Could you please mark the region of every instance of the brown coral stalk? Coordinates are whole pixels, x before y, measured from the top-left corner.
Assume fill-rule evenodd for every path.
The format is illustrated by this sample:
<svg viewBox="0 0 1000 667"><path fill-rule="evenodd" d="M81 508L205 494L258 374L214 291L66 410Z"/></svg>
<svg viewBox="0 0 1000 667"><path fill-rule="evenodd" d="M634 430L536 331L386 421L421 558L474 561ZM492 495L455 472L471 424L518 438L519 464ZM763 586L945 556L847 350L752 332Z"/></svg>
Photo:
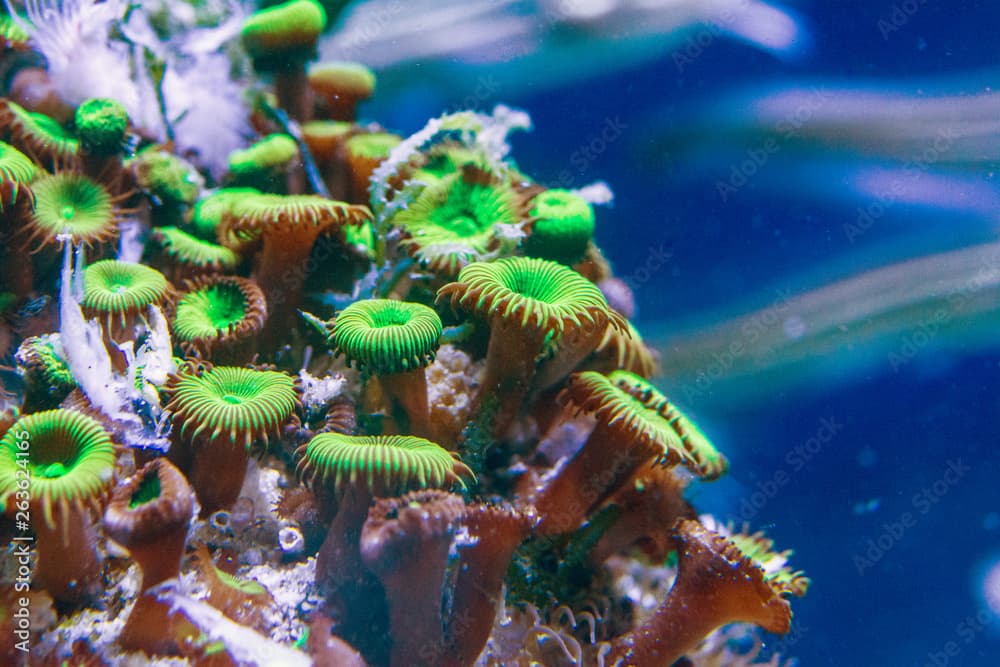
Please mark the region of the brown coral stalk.
<svg viewBox="0 0 1000 667"><path fill-rule="evenodd" d="M424 437L430 437L429 408L426 376L424 367L410 371L379 376L379 382L386 396L392 402L398 403L404 409L409 421L409 434Z"/></svg>
<svg viewBox="0 0 1000 667"><path fill-rule="evenodd" d="M51 525L46 521L35 522L38 557L33 582L51 594L57 600L74 603L85 602L100 591L102 564L96 548L96 536L89 512L78 504L62 504ZM34 513L41 517L40 510Z"/></svg>
<svg viewBox="0 0 1000 667"><path fill-rule="evenodd" d="M520 490L538 510L541 517L540 534L552 535L575 530L592 510L625 482L642 464L651 460L656 454L650 448L638 446L621 437L614 427L599 423L580 449L572 458L559 464L542 482L532 489Z"/></svg>
<svg viewBox="0 0 1000 667"><path fill-rule="evenodd" d="M244 481L250 455L249 451L239 443L213 442L207 443L191 443L182 441L173 443L168 455L173 463L186 471L191 486L196 490L200 508L199 517L204 518L219 510L230 508L237 500Z"/></svg>
<svg viewBox="0 0 1000 667"><path fill-rule="evenodd" d="M666 599L649 619L639 627L616 639L611 645L611 654L605 658L605 664L614 664L618 661L636 667L657 667L670 664L690 651L713 630L727 623L737 622L754 623L769 632L783 634L789 632L791 620L790 605L764 580L764 571L745 557L734 544L708 530L695 521L680 521L675 538L679 554L677 579Z"/></svg>
<svg viewBox="0 0 1000 667"><path fill-rule="evenodd" d="M361 535L361 554L366 566L378 576L386 591L393 639L390 660L394 667L413 665L439 666L443 657L437 647L443 646L442 635L444 626L442 604L448 555L464 504L459 496L441 491L422 491L409 494L397 499L380 499L370 511Z"/></svg>
<svg viewBox="0 0 1000 667"><path fill-rule="evenodd" d="M376 650L371 647L372 637L380 634L374 629L384 629L385 599L377 581L364 565L360 551L361 533L372 498L370 493L350 487L337 503L337 512L317 555L316 564L316 581L325 596L329 613L338 621L338 634L362 649L371 661L379 662L377 653L386 649L384 642Z"/></svg>
<svg viewBox="0 0 1000 667"><path fill-rule="evenodd" d="M602 536L591 552L590 557L593 564L598 565L614 554L637 545L653 562L662 562L674 548L670 535L672 527L679 519L697 519L697 514L694 509L683 497L686 482L674 469L660 466L646 466L638 471L635 476L612 497L611 501L622 509L622 515Z"/></svg>
<svg viewBox="0 0 1000 667"><path fill-rule="evenodd" d="M486 366L473 413L483 409L493 409L493 433L495 437L502 437L518 415L531 384L535 371L535 360L543 347L546 331L539 329L530 329L520 326L520 322L510 322L501 317L495 317L490 320L491 333L486 356ZM496 406L488 406L487 399L496 400Z"/></svg>
<svg viewBox="0 0 1000 667"><path fill-rule="evenodd" d="M529 535L538 520L533 510L518 511L512 508L479 504L466 508L463 521L473 542L460 548L459 572L453 593L452 612L447 620L445 636L447 652L439 663L445 667L457 667L472 664L483 649L493 627L498 603L501 599L503 582L515 550Z"/></svg>
<svg viewBox="0 0 1000 667"><path fill-rule="evenodd" d="M352 646L340 638L331 634L333 622L330 618L321 613L316 613L310 623L308 638L306 643L309 653L315 660L315 665L335 665L339 667L367 667L367 664L358 651Z"/></svg>
<svg viewBox="0 0 1000 667"><path fill-rule="evenodd" d="M110 537L127 548L142 570L142 592L168 579L177 577L190 523L194 513L194 492L180 471L163 458L150 461L131 478L115 489L105 514L104 527ZM145 491L150 498L141 497Z"/></svg>

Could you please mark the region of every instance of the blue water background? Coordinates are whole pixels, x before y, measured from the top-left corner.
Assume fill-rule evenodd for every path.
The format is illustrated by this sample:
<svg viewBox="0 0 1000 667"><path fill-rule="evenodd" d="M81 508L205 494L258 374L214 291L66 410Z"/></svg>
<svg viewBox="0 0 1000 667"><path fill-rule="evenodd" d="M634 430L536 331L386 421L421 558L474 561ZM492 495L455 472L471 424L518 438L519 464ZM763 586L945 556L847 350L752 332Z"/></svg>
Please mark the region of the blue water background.
<svg viewBox="0 0 1000 667"><path fill-rule="evenodd" d="M773 392L762 386L756 401L731 403L708 396L703 403L685 405L732 460L729 478L696 490L696 505L723 518L745 516L775 539L779 547L796 549L793 564L807 571L815 583L806 599L794 601L796 633L779 645L806 665L939 665L994 666L1000 664L1000 631L981 628L975 616L986 607L980 592L983 564L1000 562L999 346L947 353L929 348L895 371L889 363L870 365L846 383L812 385ZM1000 6L985 2L914 2L904 24L884 37L878 21L891 19L894 3L850 1L796 5L812 33L813 49L799 59L781 60L725 39L712 39L681 69L671 54L643 66L556 89L495 93L476 101L482 109L501 101L530 111L535 132L515 138L515 155L522 168L543 183L562 184L568 169L573 187L604 178L616 192L614 208L599 211L597 239L621 275L628 276L647 264L651 249L665 242L673 256L636 289L640 330L658 330L702 313L732 310L811 272L818 283L897 259L995 238L996 222L982 216L896 205L859 241L850 243L842 228L865 202L855 196L814 198L772 187L785 176L778 160L724 203L715 185L742 148L692 177L684 160L661 154L649 139L658 129L681 123L691 104L755 82L824 78L834 83L873 78L907 80L984 70L996 65ZM371 111L400 131L417 130L424 118L467 98L476 80L457 78L452 94L414 89ZM611 120L625 129L582 166L580 154ZM835 424L833 438L817 440L825 425Z"/></svg>

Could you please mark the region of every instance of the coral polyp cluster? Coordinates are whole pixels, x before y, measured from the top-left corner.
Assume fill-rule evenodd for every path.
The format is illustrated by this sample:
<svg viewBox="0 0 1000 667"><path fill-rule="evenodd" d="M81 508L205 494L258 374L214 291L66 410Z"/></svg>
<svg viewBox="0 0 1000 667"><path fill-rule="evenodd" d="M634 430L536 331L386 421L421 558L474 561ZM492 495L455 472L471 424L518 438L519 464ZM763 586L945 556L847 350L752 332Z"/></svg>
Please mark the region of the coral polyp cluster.
<svg viewBox="0 0 1000 667"><path fill-rule="evenodd" d="M726 474L729 460L686 412L655 387L658 360L630 321L632 295L599 250L604 188L551 189L513 165L507 135L531 128L527 114L509 108L445 113L408 138L362 117L376 78L362 63L312 63L328 10L313 0L292 0L241 18L212 3L196 3L209 53L165 37L182 18L139 3L118 16L116 3L28 4L27 15L5 25L6 57L37 47L50 61L48 71L32 59L30 78L47 95L0 98L0 378L0 532L25 559L22 569L0 568L0 622L27 586L34 621L24 645L33 664L308 665L750 665L755 658L728 641L754 625L774 634L791 630L790 596L804 595L810 583L765 536L698 518L687 490ZM69 76L73 65L55 56L80 31L108 36L89 53L109 72L126 63L158 87L147 108L133 86ZM220 59L220 89L252 92L206 119L195 106L177 110L179 78ZM0 656L22 654L7 632L0 640ZM669 583L656 592L637 583L645 576ZM81 81L96 89L81 100Z"/></svg>

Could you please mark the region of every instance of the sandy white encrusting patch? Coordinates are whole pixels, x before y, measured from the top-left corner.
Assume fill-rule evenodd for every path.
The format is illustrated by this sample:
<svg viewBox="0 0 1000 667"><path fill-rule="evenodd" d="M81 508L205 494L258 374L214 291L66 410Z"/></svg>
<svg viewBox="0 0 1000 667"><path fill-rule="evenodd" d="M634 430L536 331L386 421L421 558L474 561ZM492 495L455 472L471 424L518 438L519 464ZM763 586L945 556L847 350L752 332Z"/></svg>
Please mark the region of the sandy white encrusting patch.
<svg viewBox="0 0 1000 667"><path fill-rule="evenodd" d="M244 663L277 667L310 667L313 663L308 655L275 640L275 636L267 637L250 628L229 619L217 609L187 594L182 583L171 581L157 587L160 599L171 605L172 609L182 612L199 630L213 640L221 641L230 655L237 661Z"/></svg>
<svg viewBox="0 0 1000 667"><path fill-rule="evenodd" d="M630 601L635 609L636 625L640 624L653 614L672 586L676 576L676 568L644 564L634 559L613 555L605 564L611 576L615 599L624 599Z"/></svg>
<svg viewBox="0 0 1000 667"><path fill-rule="evenodd" d="M468 422L469 413L472 407L472 399L476 394L484 365L482 361L474 363L469 355L449 344L444 344L438 350L435 361L428 365L425 372L432 422L445 425L456 433Z"/></svg>
<svg viewBox="0 0 1000 667"><path fill-rule="evenodd" d="M75 642L83 641L96 653L111 659L113 664L129 664L121 662L122 656L116 644L140 589L141 573L138 565L134 564L125 571L112 572L108 577L108 585L102 595L103 609L86 608L66 618L50 632L45 633L34 650L41 654L68 657ZM187 664L186 660L175 664L182 665Z"/></svg>
<svg viewBox="0 0 1000 667"><path fill-rule="evenodd" d="M276 641L284 643L292 643L299 639L307 629L303 616L318 607L321 600L314 587L315 571L315 558L310 558L305 561L277 567L266 565L248 568L241 576L255 580L269 590L275 602L262 613L270 628L270 636Z"/></svg>
<svg viewBox="0 0 1000 667"><path fill-rule="evenodd" d="M282 473L272 467L259 465L256 460L250 459L243 485L240 492L240 498L247 498L252 502L255 515L264 514L273 514L273 508L279 503L282 486Z"/></svg>
<svg viewBox="0 0 1000 667"><path fill-rule="evenodd" d="M323 408L344 392L346 378L341 374L328 375L323 377L316 377L303 368L299 373L303 407L308 411L318 410Z"/></svg>

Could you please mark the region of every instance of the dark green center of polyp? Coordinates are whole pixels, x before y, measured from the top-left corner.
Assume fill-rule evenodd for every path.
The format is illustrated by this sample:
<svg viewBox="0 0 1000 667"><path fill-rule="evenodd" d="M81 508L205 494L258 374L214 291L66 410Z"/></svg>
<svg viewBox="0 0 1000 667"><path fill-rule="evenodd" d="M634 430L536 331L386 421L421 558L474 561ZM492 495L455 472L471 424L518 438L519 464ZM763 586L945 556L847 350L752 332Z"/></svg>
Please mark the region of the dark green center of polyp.
<svg viewBox="0 0 1000 667"><path fill-rule="evenodd" d="M231 394L227 394L222 397L223 401L230 404L235 405L239 405L243 402L241 398L237 396Z"/></svg>
<svg viewBox="0 0 1000 667"><path fill-rule="evenodd" d="M122 294L129 290L132 281L127 276L117 276L110 280L109 286L111 291L117 294Z"/></svg>
<svg viewBox="0 0 1000 667"><path fill-rule="evenodd" d="M469 236L478 233L479 227L474 216L470 214L464 213L451 218L448 227L456 234L462 236Z"/></svg>
<svg viewBox="0 0 1000 667"><path fill-rule="evenodd" d="M398 326L402 326L408 324L410 319L408 314L404 312L396 310L378 312L374 318L374 327L379 328Z"/></svg>
<svg viewBox="0 0 1000 667"><path fill-rule="evenodd" d="M36 468L36 474L40 477L48 479L61 477L66 474L66 469L63 463L59 461L41 465Z"/></svg>
<svg viewBox="0 0 1000 667"><path fill-rule="evenodd" d="M235 324L242 320L246 313L246 303L242 294L237 290L217 287L206 292L207 314L213 327L219 330L226 330L230 325Z"/></svg>
<svg viewBox="0 0 1000 667"><path fill-rule="evenodd" d="M539 280L537 276L526 274L520 274L513 276L511 280L506 281L506 286L513 291L523 296L541 301L546 302L550 296L550 285L544 280Z"/></svg>
<svg viewBox="0 0 1000 667"><path fill-rule="evenodd" d="M153 501L160 497L161 489L159 476L154 473L144 477L137 488L133 493L130 499L130 509L133 509L140 505Z"/></svg>
<svg viewBox="0 0 1000 667"><path fill-rule="evenodd" d="M61 210L61 217L65 220L71 220L75 217L76 213L76 207L69 205L64 205Z"/></svg>

